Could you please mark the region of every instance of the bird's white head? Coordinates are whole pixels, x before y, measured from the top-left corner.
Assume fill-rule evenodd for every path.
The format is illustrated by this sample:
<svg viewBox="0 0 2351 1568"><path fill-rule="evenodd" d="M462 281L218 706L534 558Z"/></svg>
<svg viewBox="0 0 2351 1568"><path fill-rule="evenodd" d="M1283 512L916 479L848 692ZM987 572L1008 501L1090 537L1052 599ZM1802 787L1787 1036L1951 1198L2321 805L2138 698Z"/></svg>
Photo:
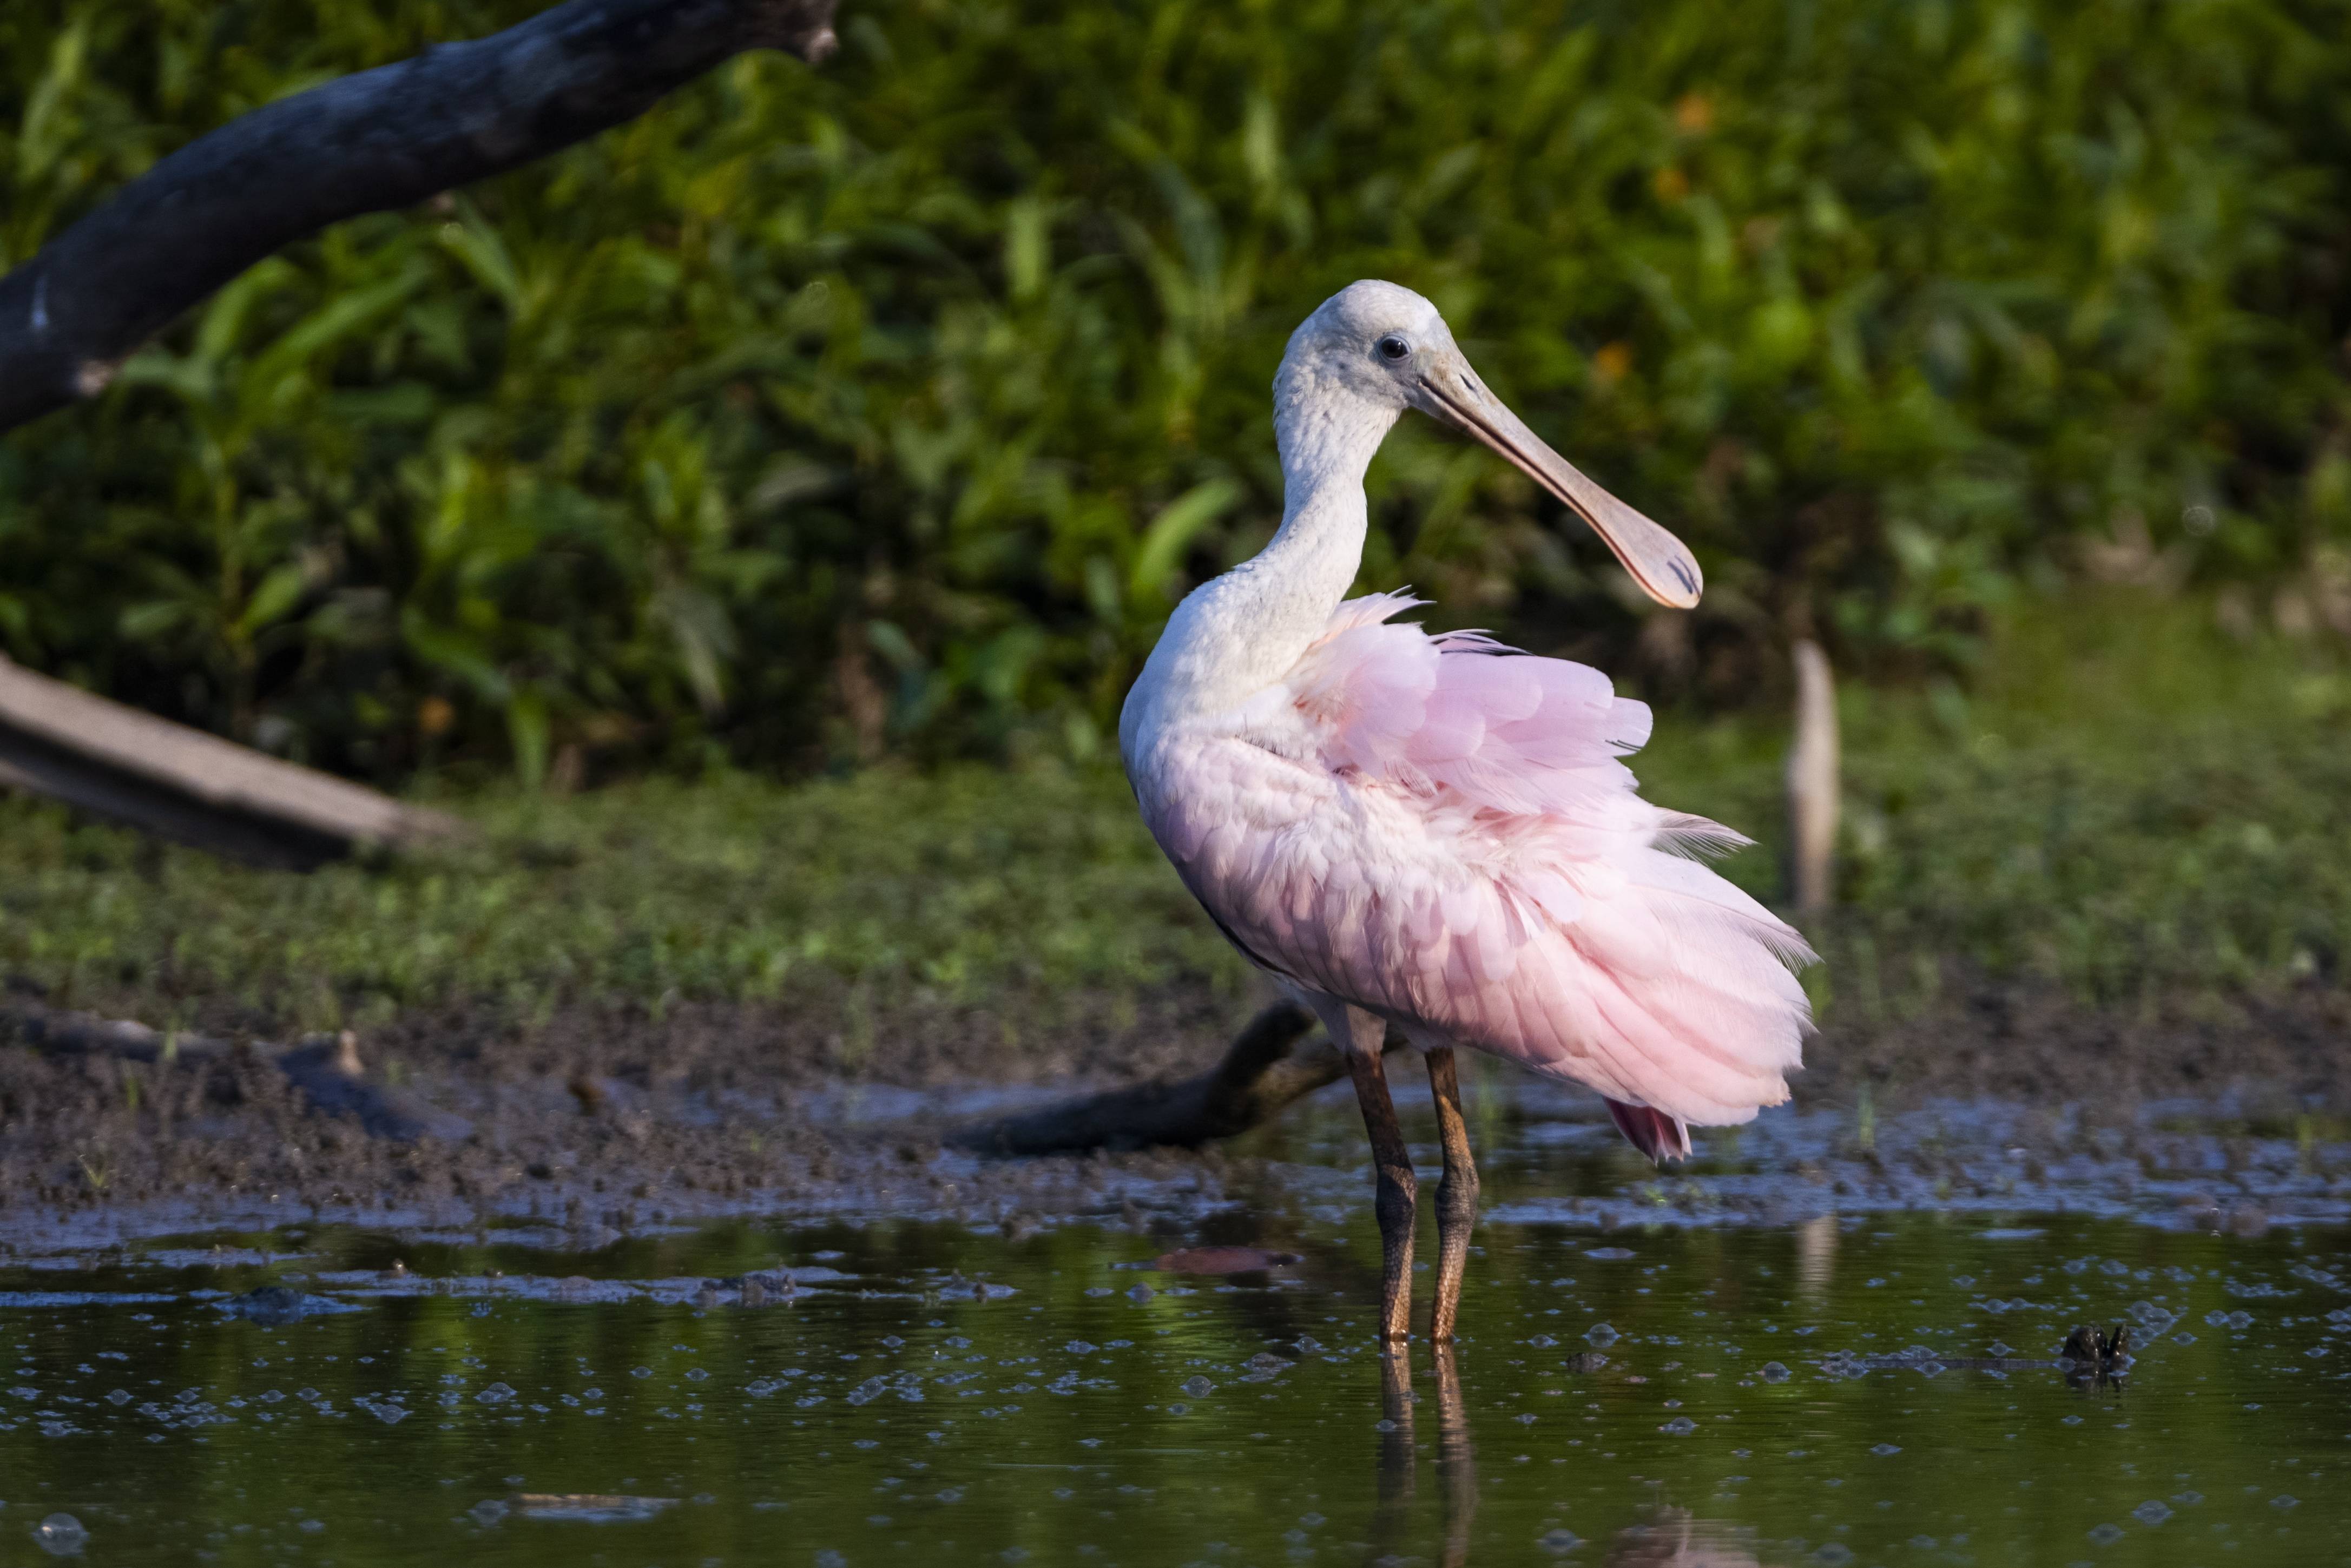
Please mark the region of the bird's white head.
<svg viewBox="0 0 2351 1568"><path fill-rule="evenodd" d="M1688 549L1667 530L1614 497L1553 451L1486 388L1462 354L1440 314L1426 298L1393 283L1367 279L1352 284L1324 302L1293 332L1275 382L1277 425L1285 444L1309 436L1321 423L1377 417L1380 430L1408 407L1462 431L1513 464L1585 520L1606 543L1639 586L1659 602L1684 610L1698 603L1704 580Z"/></svg>

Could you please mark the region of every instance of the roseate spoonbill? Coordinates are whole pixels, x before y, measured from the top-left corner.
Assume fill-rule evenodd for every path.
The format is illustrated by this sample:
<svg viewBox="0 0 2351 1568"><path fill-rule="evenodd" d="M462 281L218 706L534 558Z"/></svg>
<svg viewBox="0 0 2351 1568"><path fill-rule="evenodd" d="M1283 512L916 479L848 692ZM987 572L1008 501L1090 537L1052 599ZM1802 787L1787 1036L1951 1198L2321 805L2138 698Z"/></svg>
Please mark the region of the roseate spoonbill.
<svg viewBox="0 0 2351 1568"><path fill-rule="evenodd" d="M1375 1207L1384 1244L1383 1338L1407 1337L1416 1183L1386 1086L1381 1050L1391 1025L1426 1054L1443 1146L1433 1340L1452 1337L1479 1186L1459 1102L1454 1049L1468 1045L1597 1090L1622 1134L1653 1159L1687 1155L1687 1126L1738 1124L1784 1100L1811 1014L1792 967L1813 960L1800 934L1690 856L1748 841L1725 827L1645 802L1622 758L1647 740L1651 715L1589 666L1521 654L1479 632L1429 633L1392 618L1421 602L1395 592L1343 600L1359 569L1368 514L1361 479L1387 431L1408 407L1459 428L1519 467L1591 525L1648 595L1677 609L1698 602L1701 575L1686 546L1566 463L1486 389L1426 299L1395 284L1364 280L1326 300L1291 336L1273 385L1286 507L1280 530L1259 555L1195 591L1177 607L1123 708L1121 751L1146 823L1187 886L1238 948L1314 1010L1347 1060L1375 1160Z"/></svg>

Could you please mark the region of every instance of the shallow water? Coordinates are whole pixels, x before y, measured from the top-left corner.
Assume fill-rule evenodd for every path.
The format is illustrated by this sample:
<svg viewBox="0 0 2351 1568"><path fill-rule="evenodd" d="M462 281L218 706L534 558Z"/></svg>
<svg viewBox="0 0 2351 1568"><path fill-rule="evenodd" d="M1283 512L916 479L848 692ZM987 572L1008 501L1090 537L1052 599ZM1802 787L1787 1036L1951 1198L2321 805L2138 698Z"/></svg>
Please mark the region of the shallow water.
<svg viewBox="0 0 2351 1568"><path fill-rule="evenodd" d="M2313 1178L2321 1218L2246 1237L2096 1213L2052 1216L1973 1199L1772 1223L1689 1223L1708 1207L1654 1199L1661 1225L1602 1225L1567 1193L1642 1188L1579 1124L1499 1114L1482 1127L1493 1177L1458 1352L1385 1359L1371 1341L1377 1255L1341 1120L1308 1118L1282 1149L1296 1164L1259 1201L1185 1222L1044 1221L730 1222L563 1254L535 1231L433 1237L320 1227L158 1241L105 1256L20 1260L0 1278L0 1560L370 1563L448 1553L486 1563L2277 1563L2351 1561L2351 1234L2327 1218L2340 1185ZM2139 1354L2119 1381L2030 1364L2085 1323L2132 1323ZM1286 1249L1297 1263L1233 1278L1175 1276L1139 1266L1202 1241ZM258 1322L232 1295L274 1283Z"/></svg>

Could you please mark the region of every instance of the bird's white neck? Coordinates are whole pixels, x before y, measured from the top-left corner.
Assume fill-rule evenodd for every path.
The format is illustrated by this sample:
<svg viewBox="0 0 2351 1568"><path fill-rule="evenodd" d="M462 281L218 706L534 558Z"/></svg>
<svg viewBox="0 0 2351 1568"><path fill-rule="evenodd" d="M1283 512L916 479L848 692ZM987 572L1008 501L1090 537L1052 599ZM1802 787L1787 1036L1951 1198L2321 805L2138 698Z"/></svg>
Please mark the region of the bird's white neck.
<svg viewBox="0 0 2351 1568"><path fill-rule="evenodd" d="M1276 384L1276 429L1285 482L1283 522L1271 541L1252 559L1197 589L1178 606L1129 696L1121 725L1122 746L1132 764L1138 738L1179 719L1231 711L1283 676L1323 630L1359 570L1368 520L1363 478L1383 439L1402 412L1285 363Z"/></svg>

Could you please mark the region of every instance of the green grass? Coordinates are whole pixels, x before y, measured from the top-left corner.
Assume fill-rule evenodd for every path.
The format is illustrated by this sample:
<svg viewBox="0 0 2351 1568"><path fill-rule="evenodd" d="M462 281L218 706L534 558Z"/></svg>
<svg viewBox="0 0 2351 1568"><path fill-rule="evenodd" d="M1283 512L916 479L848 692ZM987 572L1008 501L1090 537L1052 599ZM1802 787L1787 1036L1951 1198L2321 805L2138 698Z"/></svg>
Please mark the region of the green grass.
<svg viewBox="0 0 2351 1568"><path fill-rule="evenodd" d="M309 876L242 870L22 800L0 802L0 968L78 1004L166 1022L235 1015L278 1030L378 1022L412 1009L485 1005L523 1021L575 1000L730 999L825 1005L869 1022L910 1001L986 1008L1021 1019L1064 998L1136 998L1174 984L1239 991L1247 975L1160 861L1115 773L1048 766L1016 771L960 768L924 777L884 771L790 788L741 774L643 780L567 798L503 790L445 801L486 830L476 848L390 867L337 866ZM2049 982L2098 1005L2133 1007L2163 994L2328 982L2351 942L2351 844L2341 803L2351 795L2351 674L2339 655L2311 644L2229 643L2199 603L2074 595L2000 632L1971 688L1843 693L1848 793L1841 909L1816 931L1830 962L1817 994L1872 1019L1925 1008L1961 967ZM1777 880L1782 726L1770 716L1707 720L1667 713L1639 767L1654 798L1719 817L1762 840L1725 869L1767 897Z"/></svg>

